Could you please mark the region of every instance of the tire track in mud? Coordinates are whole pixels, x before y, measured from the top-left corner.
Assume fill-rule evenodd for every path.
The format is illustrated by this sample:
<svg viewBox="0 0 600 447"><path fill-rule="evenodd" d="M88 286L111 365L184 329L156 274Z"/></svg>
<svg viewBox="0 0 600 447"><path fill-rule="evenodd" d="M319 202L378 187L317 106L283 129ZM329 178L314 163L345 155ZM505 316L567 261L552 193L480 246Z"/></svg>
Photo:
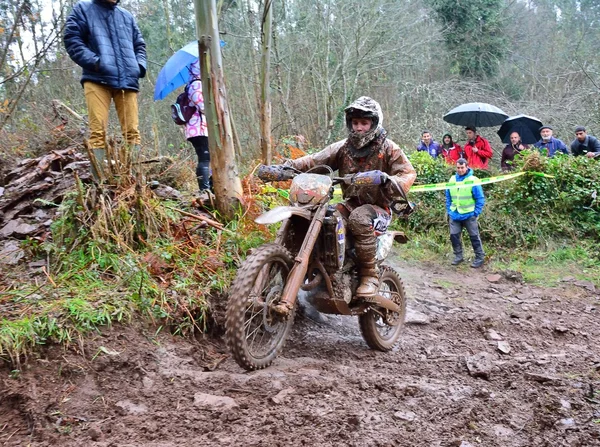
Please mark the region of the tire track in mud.
<svg viewBox="0 0 600 447"><path fill-rule="evenodd" d="M567 282L556 289L529 286L499 278L489 281L488 273L397 261L414 316L427 318L427 324L408 324L394 352L382 353L369 350L361 337L356 318L329 316L323 325L299 316L283 354L268 369L246 373L229 358L222 342L211 340L192 342L163 335L158 339L119 327L91 342L87 356L50 353L45 361L24 372L18 381L3 379L0 396L19 396L21 407L35 415L34 435L27 435L27 413L21 412L23 427L4 445L37 445L152 446L213 445L284 446L296 445L351 446L600 446L600 405L598 368L600 364L598 295ZM479 361L489 380L471 376L466 362ZM4 414L4 398L0 407L0 429L9 419L14 425L16 405ZM120 354L90 359L97 346L104 346ZM499 352L499 341L508 345L510 353ZM0 431L0 446L8 436Z"/></svg>

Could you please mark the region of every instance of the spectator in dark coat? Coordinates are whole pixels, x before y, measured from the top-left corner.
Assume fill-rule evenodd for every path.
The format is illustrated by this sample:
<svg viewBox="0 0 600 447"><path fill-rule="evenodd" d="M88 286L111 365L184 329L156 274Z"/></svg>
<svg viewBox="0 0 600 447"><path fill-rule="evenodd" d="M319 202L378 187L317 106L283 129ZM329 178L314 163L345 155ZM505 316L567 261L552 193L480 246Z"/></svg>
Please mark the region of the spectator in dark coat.
<svg viewBox="0 0 600 447"><path fill-rule="evenodd" d="M106 156L105 149L106 131L111 100L114 101L125 142L130 146L139 147L140 139L138 124L138 112L137 95L139 88L138 80L146 75L146 46L135 20L131 13L117 5L120 0L81 0L74 7L67 19L64 34L64 44L69 55L83 70L81 81L85 93L90 131L89 144L98 162L98 168L102 169ZM100 174L93 169L94 176L99 180Z"/></svg>
<svg viewBox="0 0 600 447"><path fill-rule="evenodd" d="M501 169L504 171L510 171L514 169L513 161L515 156L519 154L522 150L528 149L528 146L522 144L521 138L518 132L512 132L510 135L510 142L503 150L501 160Z"/></svg>
<svg viewBox="0 0 600 447"><path fill-rule="evenodd" d="M584 155L589 158L592 158L600 156L600 144L599 140L595 137L587 134L586 128L582 126L577 126L575 130L576 139L571 143L571 153L575 156Z"/></svg>

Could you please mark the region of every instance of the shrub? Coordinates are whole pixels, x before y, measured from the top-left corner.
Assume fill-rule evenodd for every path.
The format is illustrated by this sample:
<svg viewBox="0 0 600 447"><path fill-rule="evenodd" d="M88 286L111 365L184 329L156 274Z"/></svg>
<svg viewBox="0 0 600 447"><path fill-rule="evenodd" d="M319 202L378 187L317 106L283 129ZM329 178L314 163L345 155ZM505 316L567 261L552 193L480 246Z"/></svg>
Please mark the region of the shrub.
<svg viewBox="0 0 600 447"><path fill-rule="evenodd" d="M516 171L541 172L548 174L551 178L530 174L500 183L483 186L486 197L486 206L480 220L481 235L487 245L501 249L510 248L533 249L561 243L573 243L581 238L587 238L593 243L600 242L600 206L597 196L597 190L600 183L600 160L558 155L550 160L536 151L527 151L515 159ZM447 223L444 191L412 194L411 198L417 205L417 211L405 225L410 231L436 236L431 230L444 230L437 234L437 238L446 237ZM446 182L454 171L453 167L446 165L443 160L434 159L425 153L411 153L410 159L418 173L417 184ZM495 174L484 171L476 171L477 177L484 178Z"/></svg>

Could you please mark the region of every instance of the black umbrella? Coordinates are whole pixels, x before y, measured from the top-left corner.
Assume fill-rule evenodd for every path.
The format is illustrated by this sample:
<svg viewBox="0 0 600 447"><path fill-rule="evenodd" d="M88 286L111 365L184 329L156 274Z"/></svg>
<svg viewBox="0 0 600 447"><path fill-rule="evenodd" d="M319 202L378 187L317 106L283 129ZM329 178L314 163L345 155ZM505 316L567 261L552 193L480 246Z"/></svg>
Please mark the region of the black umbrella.
<svg viewBox="0 0 600 447"><path fill-rule="evenodd" d="M467 103L454 108L443 116L443 120L449 123L462 126L489 127L493 127L502 124L509 116L500 109L492 105L485 103Z"/></svg>
<svg viewBox="0 0 600 447"><path fill-rule="evenodd" d="M507 144L510 142L510 134L514 132L518 132L521 138L522 144L533 144L541 139L540 130L542 123L538 118L521 114L509 118L504 121L497 133L503 142Z"/></svg>

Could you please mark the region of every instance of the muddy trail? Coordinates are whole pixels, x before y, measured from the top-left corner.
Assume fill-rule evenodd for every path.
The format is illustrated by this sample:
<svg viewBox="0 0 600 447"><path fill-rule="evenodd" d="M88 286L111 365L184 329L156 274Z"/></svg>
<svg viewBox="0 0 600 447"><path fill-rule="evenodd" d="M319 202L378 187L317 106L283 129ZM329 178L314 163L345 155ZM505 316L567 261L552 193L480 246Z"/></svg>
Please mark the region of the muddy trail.
<svg viewBox="0 0 600 447"><path fill-rule="evenodd" d="M0 369L0 445L7 446L260 446L330 445L335 446L600 446L600 336L599 297L593 285L565 277L558 288L545 288L522 284L516 274L473 271L466 265L457 270L427 263L412 264L392 259L404 279L411 310L401 342L390 354L370 351L362 340L355 318L331 317L319 324L300 315L282 356L268 369L246 374L231 360L219 338L180 339L152 329L115 327L68 349L49 347L19 372Z"/></svg>

